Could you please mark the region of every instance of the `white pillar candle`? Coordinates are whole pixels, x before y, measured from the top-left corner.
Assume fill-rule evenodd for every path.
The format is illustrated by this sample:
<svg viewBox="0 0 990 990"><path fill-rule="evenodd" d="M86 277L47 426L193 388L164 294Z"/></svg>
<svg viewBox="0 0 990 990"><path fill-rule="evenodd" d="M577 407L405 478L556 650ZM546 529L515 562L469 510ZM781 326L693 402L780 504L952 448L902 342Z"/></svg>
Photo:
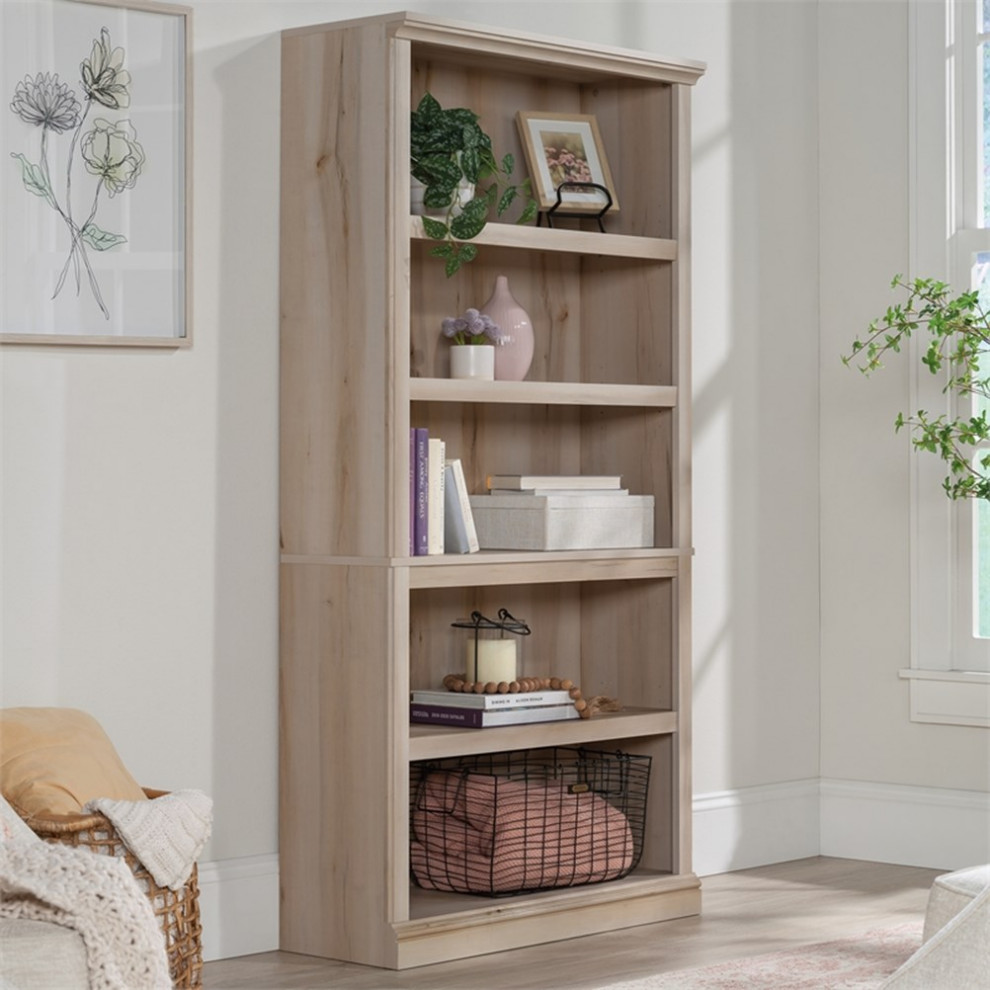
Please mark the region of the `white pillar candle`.
<svg viewBox="0 0 990 990"><path fill-rule="evenodd" d="M475 641L472 637L467 644L467 680L486 683L512 682L516 677L516 642L512 639L477 639L477 668L475 664Z"/></svg>

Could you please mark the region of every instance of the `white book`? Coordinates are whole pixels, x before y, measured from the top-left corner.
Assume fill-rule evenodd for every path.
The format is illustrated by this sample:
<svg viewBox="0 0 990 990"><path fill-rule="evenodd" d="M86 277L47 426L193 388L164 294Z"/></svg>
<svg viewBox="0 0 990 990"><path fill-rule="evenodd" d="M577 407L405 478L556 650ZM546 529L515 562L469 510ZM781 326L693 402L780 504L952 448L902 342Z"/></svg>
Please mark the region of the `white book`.
<svg viewBox="0 0 990 990"><path fill-rule="evenodd" d="M455 458L446 460L445 481L445 513L444 517L445 537L445 545L444 549L446 553L475 553L480 549L476 528L462 465L460 459Z"/></svg>
<svg viewBox="0 0 990 990"><path fill-rule="evenodd" d="M568 690L545 689L540 691L497 694L455 692L443 690L416 690L412 692L412 702L420 704L483 709L498 709L518 707L530 707L573 704Z"/></svg>
<svg viewBox="0 0 990 990"><path fill-rule="evenodd" d="M486 485L487 489L511 489L515 490L538 489L605 489L613 490L621 488L621 476L587 475L492 475L488 476Z"/></svg>
<svg viewBox="0 0 990 990"><path fill-rule="evenodd" d="M493 488L489 490L492 496L531 497L555 496L554 497L569 496L574 497L605 496L620 497L629 495L629 489L566 489L544 488L522 489Z"/></svg>
<svg viewBox="0 0 990 990"><path fill-rule="evenodd" d="M444 482L445 442L441 439L431 437L428 442L428 499L427 503L428 523L428 555L444 554L444 516L445 512L444 495Z"/></svg>

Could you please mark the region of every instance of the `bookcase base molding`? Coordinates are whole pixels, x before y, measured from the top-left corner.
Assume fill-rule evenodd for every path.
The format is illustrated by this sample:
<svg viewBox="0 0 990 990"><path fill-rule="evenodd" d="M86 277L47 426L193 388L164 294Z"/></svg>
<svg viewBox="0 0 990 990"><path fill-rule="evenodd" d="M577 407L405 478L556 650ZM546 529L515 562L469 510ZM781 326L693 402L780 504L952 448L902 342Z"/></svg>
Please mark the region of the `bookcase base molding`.
<svg viewBox="0 0 990 990"><path fill-rule="evenodd" d="M640 878L636 876L601 884L533 895L527 903L513 903L517 898L484 900L472 910L462 910L449 922L440 914L395 925L395 968L401 969L628 928L700 914L701 907L700 882L693 876L670 878Z"/></svg>

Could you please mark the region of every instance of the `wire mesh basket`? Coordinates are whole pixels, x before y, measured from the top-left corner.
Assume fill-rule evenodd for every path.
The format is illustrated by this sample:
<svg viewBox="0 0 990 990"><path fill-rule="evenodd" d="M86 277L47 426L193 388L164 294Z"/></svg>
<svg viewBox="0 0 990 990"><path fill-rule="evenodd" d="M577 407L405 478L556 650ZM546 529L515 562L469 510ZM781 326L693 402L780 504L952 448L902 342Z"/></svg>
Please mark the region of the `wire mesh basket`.
<svg viewBox="0 0 990 990"><path fill-rule="evenodd" d="M640 863L644 836L651 757L578 748L555 747L413 763L410 792L410 862L413 881L422 888L492 896L601 882L626 876Z"/></svg>

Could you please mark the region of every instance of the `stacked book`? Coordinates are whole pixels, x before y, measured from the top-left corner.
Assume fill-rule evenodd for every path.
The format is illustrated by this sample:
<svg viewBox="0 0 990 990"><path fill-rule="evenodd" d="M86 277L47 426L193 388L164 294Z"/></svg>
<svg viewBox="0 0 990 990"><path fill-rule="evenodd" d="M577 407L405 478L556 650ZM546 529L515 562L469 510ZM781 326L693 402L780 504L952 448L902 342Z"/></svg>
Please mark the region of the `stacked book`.
<svg viewBox="0 0 990 990"><path fill-rule="evenodd" d="M654 496L632 495L622 485L621 477L609 475L492 475L487 478L488 494L469 497L480 545L484 549L519 550L568 550L652 547L654 538Z"/></svg>
<svg viewBox="0 0 990 990"><path fill-rule="evenodd" d="M567 690L546 690L528 693L504 694L476 694L446 691L419 690L413 692L410 708L410 721L414 723L466 728L480 728L516 724L578 719L580 716Z"/></svg>
<svg viewBox="0 0 990 990"><path fill-rule="evenodd" d="M430 436L427 428L411 428L410 433L409 464L410 517L409 522L410 541L409 552L411 556L470 553L478 551L479 546L461 459L446 457L446 445L443 439Z"/></svg>

